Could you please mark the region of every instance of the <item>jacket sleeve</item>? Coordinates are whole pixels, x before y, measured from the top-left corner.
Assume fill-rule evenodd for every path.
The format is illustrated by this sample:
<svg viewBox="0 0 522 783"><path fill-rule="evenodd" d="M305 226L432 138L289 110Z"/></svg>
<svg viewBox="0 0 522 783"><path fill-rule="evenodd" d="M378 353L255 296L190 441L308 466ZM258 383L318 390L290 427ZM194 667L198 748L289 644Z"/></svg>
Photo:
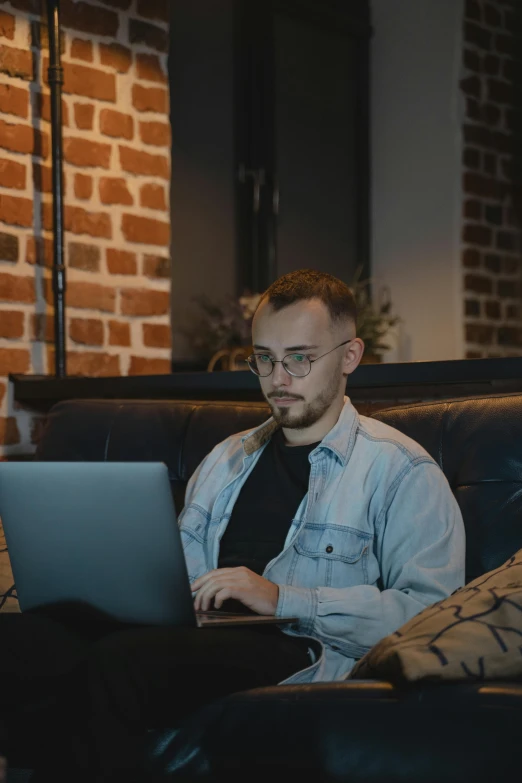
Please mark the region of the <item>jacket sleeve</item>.
<svg viewBox="0 0 522 783"><path fill-rule="evenodd" d="M460 510L443 473L435 463L423 460L412 467L397 484L397 488L376 521L375 551L380 567L380 586L365 584L343 588L318 587L308 588L280 584L277 616L295 616L299 618L297 632L317 638L324 644L346 656L358 659L383 637L393 632L427 606L446 597L464 584L465 548L464 526Z"/></svg>

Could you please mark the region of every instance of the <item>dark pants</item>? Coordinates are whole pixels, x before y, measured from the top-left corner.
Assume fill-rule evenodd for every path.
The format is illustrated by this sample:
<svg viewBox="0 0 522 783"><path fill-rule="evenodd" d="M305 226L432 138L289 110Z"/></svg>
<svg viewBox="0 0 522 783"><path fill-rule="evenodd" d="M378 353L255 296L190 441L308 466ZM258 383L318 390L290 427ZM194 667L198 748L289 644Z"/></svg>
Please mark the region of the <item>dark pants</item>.
<svg viewBox="0 0 522 783"><path fill-rule="evenodd" d="M310 663L304 642L287 637L276 626L200 629L184 628L132 627L105 620L94 613L89 616L60 608L21 615L0 615L0 711L16 724L25 713L36 717L39 727L39 743L35 751L38 781L76 781L144 780L141 770L147 731L178 726L186 715L206 703L233 692L277 683Z"/></svg>

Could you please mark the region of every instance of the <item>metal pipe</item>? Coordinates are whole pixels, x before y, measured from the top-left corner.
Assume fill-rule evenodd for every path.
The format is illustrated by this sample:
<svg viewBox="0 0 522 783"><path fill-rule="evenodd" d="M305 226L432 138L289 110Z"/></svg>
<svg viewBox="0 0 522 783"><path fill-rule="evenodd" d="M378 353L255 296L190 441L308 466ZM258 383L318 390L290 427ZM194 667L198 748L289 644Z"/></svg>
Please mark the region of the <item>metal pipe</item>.
<svg viewBox="0 0 522 783"><path fill-rule="evenodd" d="M55 375L60 378L66 377L65 324L65 301L66 279L64 260L63 154L62 149L62 97L63 69L61 65L60 38L60 7L59 0L47 0L47 5L49 40L49 59L48 78L50 89L52 161L53 228L53 260L52 275L54 302L55 347Z"/></svg>

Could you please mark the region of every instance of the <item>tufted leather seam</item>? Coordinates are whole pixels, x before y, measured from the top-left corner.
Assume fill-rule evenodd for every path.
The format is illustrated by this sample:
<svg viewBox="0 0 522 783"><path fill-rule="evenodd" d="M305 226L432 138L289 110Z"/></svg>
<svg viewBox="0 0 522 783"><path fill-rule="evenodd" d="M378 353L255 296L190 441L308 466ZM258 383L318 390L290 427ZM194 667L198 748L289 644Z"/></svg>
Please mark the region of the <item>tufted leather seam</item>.
<svg viewBox="0 0 522 783"><path fill-rule="evenodd" d="M450 408L450 404L447 402L444 406L444 410L442 416L442 424L440 433L439 448L439 464L441 469L444 473L443 447L444 438L445 432L447 425L447 419Z"/></svg>
<svg viewBox="0 0 522 783"><path fill-rule="evenodd" d="M123 404L119 404L116 412L113 417L110 425L108 431L105 443L104 452L104 461L108 461L108 452L109 448L110 440L115 422L121 411L123 407Z"/></svg>
<svg viewBox="0 0 522 783"><path fill-rule="evenodd" d="M186 437L189 425L193 417L195 412L200 406L194 404L191 409L189 413L185 418L181 435L181 446L179 450L178 467L178 476L180 481L184 481L184 474L183 470L185 449Z"/></svg>

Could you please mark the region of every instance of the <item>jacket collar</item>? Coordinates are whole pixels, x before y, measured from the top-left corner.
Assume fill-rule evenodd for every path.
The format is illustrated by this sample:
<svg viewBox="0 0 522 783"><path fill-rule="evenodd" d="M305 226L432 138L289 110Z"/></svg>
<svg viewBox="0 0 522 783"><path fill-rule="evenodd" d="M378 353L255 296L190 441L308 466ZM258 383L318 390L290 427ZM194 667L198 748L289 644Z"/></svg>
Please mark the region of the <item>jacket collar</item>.
<svg viewBox="0 0 522 783"><path fill-rule="evenodd" d="M357 429L359 422L359 417L349 398L345 396L343 408L335 425L325 436L317 448L325 448L335 454L344 466L348 461L354 446ZM279 426L272 417L241 438L245 454L249 456L265 445Z"/></svg>

